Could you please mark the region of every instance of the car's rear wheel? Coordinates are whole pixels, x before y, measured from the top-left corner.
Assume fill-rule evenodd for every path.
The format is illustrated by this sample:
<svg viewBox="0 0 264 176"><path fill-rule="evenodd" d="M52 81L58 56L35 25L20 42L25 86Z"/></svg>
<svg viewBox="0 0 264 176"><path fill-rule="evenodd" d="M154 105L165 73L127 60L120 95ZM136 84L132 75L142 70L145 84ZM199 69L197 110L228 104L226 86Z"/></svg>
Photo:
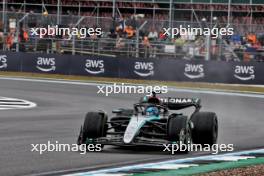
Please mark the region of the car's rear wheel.
<svg viewBox="0 0 264 176"><path fill-rule="evenodd" d="M218 122L216 114L213 112L198 112L194 114L193 114L191 118L192 124L193 122L192 138L193 142L197 144L208 145L208 144L211 146L217 142L218 132Z"/></svg>
<svg viewBox="0 0 264 176"><path fill-rule="evenodd" d="M93 139L106 136L107 126L107 116L105 113L101 112L88 112L85 118L84 123L81 129L80 139L80 143L86 143L86 141L88 138Z"/></svg>
<svg viewBox="0 0 264 176"><path fill-rule="evenodd" d="M185 144L186 146L185 151L184 149L178 152L183 152L187 153L188 152L187 147L187 145L191 143L190 125L189 125L187 116L180 115L176 115L169 118L167 126L168 140L174 143L175 142L177 142L179 144Z"/></svg>

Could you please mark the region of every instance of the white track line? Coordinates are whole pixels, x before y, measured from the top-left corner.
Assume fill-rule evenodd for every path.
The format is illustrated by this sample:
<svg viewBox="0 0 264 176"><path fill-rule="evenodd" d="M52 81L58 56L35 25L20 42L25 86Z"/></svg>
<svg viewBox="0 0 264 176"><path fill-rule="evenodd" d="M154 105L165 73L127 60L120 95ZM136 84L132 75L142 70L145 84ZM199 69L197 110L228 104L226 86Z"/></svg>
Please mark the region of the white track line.
<svg viewBox="0 0 264 176"><path fill-rule="evenodd" d="M30 101L21 99L5 97L0 97L0 110L4 110L17 109L26 109L33 108L37 106L37 104Z"/></svg>
<svg viewBox="0 0 264 176"><path fill-rule="evenodd" d="M264 98L264 94L253 92L246 92L240 91L234 92L222 90L203 89L181 88L177 88L172 86L168 86L168 90L170 91L179 92L196 93L211 94L217 95L234 96L246 97L259 98ZM103 83L97 82L89 82L73 81L69 80L53 79L44 79L28 78L8 77L6 77L0 76L0 80L5 80L22 81L33 82L50 83L65 84L76 85L93 86L106 85L113 84L113 82L107 82ZM146 85L144 84L132 84L135 85ZM133 85L131 84L125 84L128 85Z"/></svg>

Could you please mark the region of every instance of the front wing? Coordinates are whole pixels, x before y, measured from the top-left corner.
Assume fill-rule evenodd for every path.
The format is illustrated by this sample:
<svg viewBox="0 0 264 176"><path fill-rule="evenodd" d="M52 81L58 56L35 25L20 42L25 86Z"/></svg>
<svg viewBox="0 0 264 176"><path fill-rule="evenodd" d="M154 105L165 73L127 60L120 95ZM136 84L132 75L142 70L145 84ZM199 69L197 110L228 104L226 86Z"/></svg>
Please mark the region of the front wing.
<svg viewBox="0 0 264 176"><path fill-rule="evenodd" d="M94 139L89 140L89 139L86 140L86 144L92 144L90 143L97 144L108 145L125 146L150 146L161 147L165 145L163 144L171 144L171 142L166 140L160 139L151 139L143 137L136 137L132 142L128 143L124 143L123 138L124 137L118 136L112 136L110 137L102 137Z"/></svg>

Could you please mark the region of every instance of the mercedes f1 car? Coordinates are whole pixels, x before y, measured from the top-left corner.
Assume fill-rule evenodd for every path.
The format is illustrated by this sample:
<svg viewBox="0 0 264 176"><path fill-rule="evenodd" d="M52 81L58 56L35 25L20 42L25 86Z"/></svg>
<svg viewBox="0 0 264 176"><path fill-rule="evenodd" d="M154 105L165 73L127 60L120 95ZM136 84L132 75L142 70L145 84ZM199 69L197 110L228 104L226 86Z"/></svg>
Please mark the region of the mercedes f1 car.
<svg viewBox="0 0 264 176"><path fill-rule="evenodd" d="M86 116L83 124L81 127L79 136L77 142L79 144L100 144L104 145L133 146L143 145L144 146L162 146L165 144L174 144L180 142L187 144L191 143L212 145L217 142L218 130L218 123L216 114L213 112L200 112L201 106L201 100L197 98L158 98L154 91L151 96L142 98L138 103L134 104L133 109L116 109L112 111L114 115L109 121L107 115L104 111L92 112L88 112ZM195 107L193 113L189 116L184 115L176 112L179 110L190 107Z"/></svg>

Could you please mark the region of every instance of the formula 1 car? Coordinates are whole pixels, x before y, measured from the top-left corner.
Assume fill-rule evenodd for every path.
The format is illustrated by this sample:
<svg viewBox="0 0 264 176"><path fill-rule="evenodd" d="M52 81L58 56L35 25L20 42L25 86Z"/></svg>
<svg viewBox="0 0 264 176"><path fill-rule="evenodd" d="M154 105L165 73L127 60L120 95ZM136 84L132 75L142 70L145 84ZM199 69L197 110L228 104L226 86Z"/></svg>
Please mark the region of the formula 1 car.
<svg viewBox="0 0 264 176"><path fill-rule="evenodd" d="M143 97L138 103L134 104L133 109L117 109L112 111L114 115L108 122L108 116L104 111L88 112L86 116L83 124L81 127L79 136L77 142L79 145L84 144L99 144L106 145L129 146L162 146L165 144L173 144L181 142L181 143L186 144L194 143L204 145L206 144L211 146L217 142L218 130L218 122L216 114L213 112L200 112L201 106L201 100L197 98L157 98L154 91L151 96L147 97L148 96ZM173 112L173 110L180 110L189 107L195 107L194 112L189 117L185 115Z"/></svg>

